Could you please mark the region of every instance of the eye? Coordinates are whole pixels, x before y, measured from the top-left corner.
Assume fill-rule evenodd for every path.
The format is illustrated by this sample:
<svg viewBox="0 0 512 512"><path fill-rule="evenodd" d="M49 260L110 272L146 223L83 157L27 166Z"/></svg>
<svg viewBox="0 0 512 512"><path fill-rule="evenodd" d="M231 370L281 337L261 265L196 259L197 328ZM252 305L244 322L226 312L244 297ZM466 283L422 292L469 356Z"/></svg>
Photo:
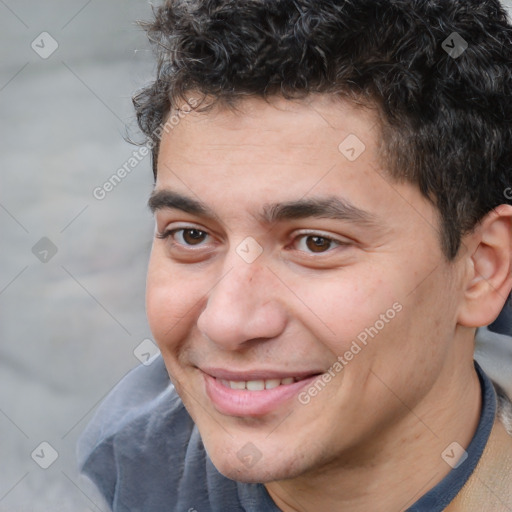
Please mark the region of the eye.
<svg viewBox="0 0 512 512"><path fill-rule="evenodd" d="M293 244L298 247L298 250L311 253L325 253L330 251L333 247L347 245L349 244L315 233L303 233L296 237Z"/></svg>
<svg viewBox="0 0 512 512"><path fill-rule="evenodd" d="M207 232L201 230L196 228L176 228L178 229L169 230L162 233L157 234L157 238L164 239L171 239L173 243L187 247L188 246L198 246L209 236Z"/></svg>

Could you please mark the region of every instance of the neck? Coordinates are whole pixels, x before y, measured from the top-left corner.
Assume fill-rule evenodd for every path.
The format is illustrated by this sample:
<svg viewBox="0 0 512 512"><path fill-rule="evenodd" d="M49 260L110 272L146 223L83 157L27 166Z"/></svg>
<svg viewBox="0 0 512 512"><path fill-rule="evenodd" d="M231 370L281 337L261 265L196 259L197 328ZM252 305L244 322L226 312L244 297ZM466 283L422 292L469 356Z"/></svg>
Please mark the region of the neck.
<svg viewBox="0 0 512 512"><path fill-rule="evenodd" d="M481 409L481 389L478 377L471 360L463 367L455 355L452 361L448 361L443 372L429 393L413 410L409 410L402 420L383 432L328 468L323 467L294 479L266 484L267 490L278 507L284 512L310 512L321 510L349 510L353 512L364 512L371 510L390 512L405 510L441 481L452 469L440 456L455 440L466 449L477 430Z"/></svg>

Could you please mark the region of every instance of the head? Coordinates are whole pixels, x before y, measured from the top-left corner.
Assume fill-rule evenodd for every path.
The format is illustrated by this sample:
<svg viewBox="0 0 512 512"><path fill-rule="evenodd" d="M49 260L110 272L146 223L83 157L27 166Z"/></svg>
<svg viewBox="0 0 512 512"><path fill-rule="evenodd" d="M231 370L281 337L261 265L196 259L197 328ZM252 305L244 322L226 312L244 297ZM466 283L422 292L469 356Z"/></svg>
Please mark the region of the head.
<svg viewBox="0 0 512 512"><path fill-rule="evenodd" d="M147 301L149 322L174 384L197 425L214 463L225 474L239 480L266 481L296 476L342 458L348 464L352 453L378 432L383 435L406 416L403 401L414 407L435 391L461 377L471 368L474 328L491 322L498 314L510 290L510 193L512 150L512 30L498 0L353 0L205 1L175 0L162 5L147 28L158 54L158 77L134 98L139 124L153 146L154 193L149 203L156 213L157 231L149 268ZM295 377L297 381L267 400L221 391L227 382L251 381L254 387L281 377ZM400 402L389 388L403 392Z"/></svg>

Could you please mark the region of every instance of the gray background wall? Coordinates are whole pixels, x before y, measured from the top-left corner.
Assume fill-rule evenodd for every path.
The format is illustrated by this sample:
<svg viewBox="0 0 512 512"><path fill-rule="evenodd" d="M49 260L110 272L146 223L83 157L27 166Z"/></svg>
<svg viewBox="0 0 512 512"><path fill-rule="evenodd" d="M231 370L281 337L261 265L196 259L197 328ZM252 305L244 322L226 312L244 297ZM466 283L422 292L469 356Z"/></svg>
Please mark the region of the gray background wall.
<svg viewBox="0 0 512 512"><path fill-rule="evenodd" d="M150 78L153 66L144 34L133 21L150 17L150 7L145 0L40 0L0 0L0 323L0 511L27 511L46 512L103 510L102 505L77 476L74 457L76 439L101 400L130 369L140 363L134 354L142 341L151 337L144 313L144 284L153 226L145 205L152 186L149 157L140 163L102 201L95 198L92 192L127 162L135 148L124 141L125 127L134 125L130 96ZM49 56L56 43L59 47Z"/></svg>
<svg viewBox="0 0 512 512"><path fill-rule="evenodd" d="M0 511L96 511L98 502L83 494L74 463L75 442L99 400L138 362L132 351L150 335L144 312L145 269L154 225L145 205L152 184L149 157L143 161L101 201L94 198L93 191L125 164L136 148L125 142L126 125L134 125L130 96L150 77L153 67L144 33L135 24L135 20L150 17L151 9L145 0L91 0L43 1L5 0L0 2L0 211ZM53 452L45 446L38 448L41 442L48 442L58 453L58 458L47 470L39 467L52 461ZM53 42L41 32L48 32L59 46L49 58ZM40 57L31 46L33 40L44 58Z"/></svg>

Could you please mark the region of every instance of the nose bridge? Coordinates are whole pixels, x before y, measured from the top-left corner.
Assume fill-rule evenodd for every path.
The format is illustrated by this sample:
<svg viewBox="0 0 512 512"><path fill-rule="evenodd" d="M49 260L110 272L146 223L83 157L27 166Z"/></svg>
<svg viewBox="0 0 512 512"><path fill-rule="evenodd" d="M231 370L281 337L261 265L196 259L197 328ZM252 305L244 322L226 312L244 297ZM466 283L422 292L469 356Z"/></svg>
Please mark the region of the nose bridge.
<svg viewBox="0 0 512 512"><path fill-rule="evenodd" d="M209 303L218 302L221 306L223 302L230 308L247 305L256 305L260 296L260 292L259 288L262 283L264 269L261 264L253 263L249 264L243 261L237 261L238 257L235 255L225 267L225 270L217 285L212 288L208 301Z"/></svg>
<svg viewBox="0 0 512 512"><path fill-rule="evenodd" d="M258 338L269 338L277 336L284 325L284 314L273 293L274 287L271 283L272 275L265 266L263 259L249 263L235 253L231 259L226 260L222 277L211 290L207 298L205 306L198 319L197 323L199 330L213 342L226 348L236 349L246 341Z"/></svg>

